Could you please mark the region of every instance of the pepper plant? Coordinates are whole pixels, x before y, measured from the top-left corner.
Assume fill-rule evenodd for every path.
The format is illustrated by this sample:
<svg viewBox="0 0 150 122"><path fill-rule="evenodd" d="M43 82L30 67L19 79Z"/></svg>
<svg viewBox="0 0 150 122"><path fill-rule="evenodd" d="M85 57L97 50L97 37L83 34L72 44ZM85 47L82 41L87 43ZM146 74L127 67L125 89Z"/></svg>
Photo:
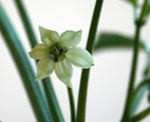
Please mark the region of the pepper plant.
<svg viewBox="0 0 150 122"><path fill-rule="evenodd" d="M16 6L19 13L25 29L27 36L32 48L30 52L26 52L22 44L18 34L13 26L4 9L0 3L0 31L6 43L15 62L21 77L30 102L35 116L38 122L66 122L62 112L53 87L53 81L49 78L54 70L59 80L63 82L66 87L68 92L68 96L70 104L70 110L71 122L85 122L86 113L86 109L87 95L89 79L90 69L94 64L93 58L92 56L94 52L98 52L103 49L114 48L133 48L133 54L131 70L126 99L125 103L124 108L120 122L137 122L142 120L148 116L150 116L150 108L149 106L141 112L137 114L137 110L143 97L145 92L149 92L149 95L147 97L150 104L150 49L149 44L145 43L141 38L141 32L143 27L146 26L149 20L150 8L150 0L124 0L125 2L130 4L133 8L135 29L135 33L133 37L125 35L112 32L102 32L97 35L97 28L100 20L100 16L102 12L103 4L104 0L96 0L95 6L92 18L87 42L86 49L81 48L76 46L82 41L81 37L82 31L79 29L78 31L70 30L66 31L60 35L55 31L51 30L51 28L47 29L39 24L39 32L41 39L42 43L39 44L33 28L25 8L22 0L13 0ZM83 68L82 70L80 84L78 99L77 108L75 106L74 97L72 89L71 78L73 74L72 64L79 67ZM143 75L142 81L136 86L135 85L138 59L139 51L143 50L147 57L146 64ZM35 63L37 63L37 73L35 73L31 64L31 59L26 56L29 54L31 58L36 59ZM42 91L38 80L42 80L43 92Z"/></svg>

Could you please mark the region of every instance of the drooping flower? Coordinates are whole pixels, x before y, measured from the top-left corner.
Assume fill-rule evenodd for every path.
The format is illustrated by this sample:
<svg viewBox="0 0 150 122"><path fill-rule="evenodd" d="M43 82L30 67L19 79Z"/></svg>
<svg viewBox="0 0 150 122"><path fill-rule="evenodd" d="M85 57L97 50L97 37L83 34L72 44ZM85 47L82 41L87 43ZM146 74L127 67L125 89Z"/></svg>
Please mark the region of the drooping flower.
<svg viewBox="0 0 150 122"><path fill-rule="evenodd" d="M81 30L79 31L66 31L59 36L59 34L55 31L49 30L44 28L40 26L39 28L41 39L43 43L41 44L37 44L29 54L31 58L35 59L39 59L39 61L37 65L37 73L36 80L40 80L45 78L48 77L55 69L55 72L58 78L65 84L69 87L71 87L71 79L73 70L72 68L72 64L74 64L76 66L83 68L88 68L93 65L93 59L90 53L86 50L79 47L75 47L80 43L81 37Z"/></svg>

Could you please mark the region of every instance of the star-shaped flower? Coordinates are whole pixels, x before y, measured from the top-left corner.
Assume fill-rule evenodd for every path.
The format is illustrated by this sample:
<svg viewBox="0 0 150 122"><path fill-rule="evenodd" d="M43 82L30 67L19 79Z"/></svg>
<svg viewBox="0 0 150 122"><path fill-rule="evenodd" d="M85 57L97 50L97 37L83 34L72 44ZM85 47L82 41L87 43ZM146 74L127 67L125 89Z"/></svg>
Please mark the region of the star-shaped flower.
<svg viewBox="0 0 150 122"><path fill-rule="evenodd" d="M81 37L81 30L79 31L66 31L59 36L59 34L55 31L49 30L44 28L40 26L39 28L41 39L43 43L41 44L37 44L29 54L31 58L38 59L39 59L39 61L37 65L37 73L36 80L40 80L45 78L48 77L55 69L55 72L58 78L69 87L71 87L72 68L72 64L74 64L76 66L83 68L88 68L93 65L93 59L90 53L86 50L79 47L75 47L80 43Z"/></svg>

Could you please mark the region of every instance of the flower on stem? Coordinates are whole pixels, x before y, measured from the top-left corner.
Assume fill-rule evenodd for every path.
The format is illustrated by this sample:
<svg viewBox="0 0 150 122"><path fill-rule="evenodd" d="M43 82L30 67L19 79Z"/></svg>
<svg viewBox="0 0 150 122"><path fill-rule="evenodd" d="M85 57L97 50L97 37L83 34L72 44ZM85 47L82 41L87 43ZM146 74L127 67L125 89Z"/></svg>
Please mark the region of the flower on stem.
<svg viewBox="0 0 150 122"><path fill-rule="evenodd" d="M36 80L40 80L45 78L48 77L55 69L55 72L58 78L65 84L69 87L71 87L71 79L73 70L72 68L72 64L74 64L76 66L83 68L91 68L89 67L93 65L93 59L90 53L86 50L79 47L75 47L80 43L81 37L81 30L79 31L66 31L59 36L59 34L55 31L49 30L44 28L40 26L39 28L41 39L43 43L41 44L37 44L29 54L31 58L35 59L39 59L39 61L37 65L37 73Z"/></svg>

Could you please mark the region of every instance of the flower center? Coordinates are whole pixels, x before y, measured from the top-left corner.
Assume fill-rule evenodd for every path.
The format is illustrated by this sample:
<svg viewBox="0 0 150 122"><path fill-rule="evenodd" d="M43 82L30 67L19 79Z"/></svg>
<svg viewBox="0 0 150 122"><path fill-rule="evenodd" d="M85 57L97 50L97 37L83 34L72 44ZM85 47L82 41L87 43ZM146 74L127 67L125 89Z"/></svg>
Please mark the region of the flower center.
<svg viewBox="0 0 150 122"><path fill-rule="evenodd" d="M53 61L54 59L54 62L57 62L64 59L65 57L65 53L68 51L67 48L62 47L60 43L55 43L57 44L54 44L51 48L49 52L49 59L50 57Z"/></svg>

